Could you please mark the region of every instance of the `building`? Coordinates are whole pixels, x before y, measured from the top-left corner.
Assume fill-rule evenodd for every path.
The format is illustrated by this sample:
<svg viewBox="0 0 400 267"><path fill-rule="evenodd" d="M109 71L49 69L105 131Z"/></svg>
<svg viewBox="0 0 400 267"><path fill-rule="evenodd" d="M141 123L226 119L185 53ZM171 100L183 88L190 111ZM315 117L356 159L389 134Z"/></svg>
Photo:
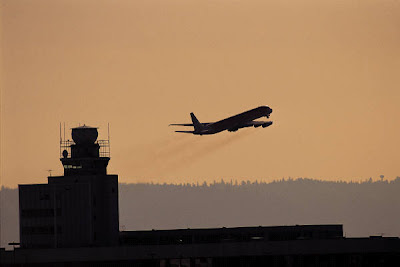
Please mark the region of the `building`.
<svg viewBox="0 0 400 267"><path fill-rule="evenodd" d="M390 266L398 266L400 262L400 240L396 237L343 238L341 225L304 225L302 226L253 227L205 229L188 229L141 231L120 232L120 245L105 247L37 248L21 248L10 251L0 250L0 260L1 266L130 266L153 267L251 267L267 266L278 267L310 266L314 267L329 266L347 267Z"/></svg>
<svg viewBox="0 0 400 267"><path fill-rule="evenodd" d="M110 159L109 154L109 140L97 141L98 133L96 128L85 126L72 128L72 141L61 141L60 146L62 155L60 159L64 169L64 176L48 176L48 184L19 185L20 225L20 238L21 248L50 248L104 246L114 246L118 244L119 233L118 202L118 175L107 175L107 166Z"/></svg>

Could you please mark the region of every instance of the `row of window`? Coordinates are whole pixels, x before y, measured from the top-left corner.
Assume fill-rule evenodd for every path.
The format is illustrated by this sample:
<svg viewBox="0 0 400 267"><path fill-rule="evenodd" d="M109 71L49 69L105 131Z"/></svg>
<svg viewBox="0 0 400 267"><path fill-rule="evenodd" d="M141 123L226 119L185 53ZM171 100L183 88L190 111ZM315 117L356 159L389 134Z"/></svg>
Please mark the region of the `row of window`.
<svg viewBox="0 0 400 267"><path fill-rule="evenodd" d="M128 245L146 245L159 244L163 245L170 244L181 244L204 243L210 243L233 242L240 242L253 240L257 241L258 240L263 240L265 237L257 235L255 236L242 236L220 235L187 235L165 236L138 236L124 237L121 242Z"/></svg>
<svg viewBox="0 0 400 267"><path fill-rule="evenodd" d="M179 259L164 259L160 260L160 267L188 267L192 266L201 267L211 267L212 265L212 258L183 258Z"/></svg>
<svg viewBox="0 0 400 267"><path fill-rule="evenodd" d="M76 165L78 166L74 165L63 165L64 167L64 169L80 169L83 167L80 165Z"/></svg>
<svg viewBox="0 0 400 267"><path fill-rule="evenodd" d="M150 233L141 235L136 235L134 234L122 237L121 242L128 245L140 245L144 244L148 245L153 244L180 244L203 243L241 242L256 241L264 240L265 241L279 241L292 240L309 239L332 238L337 238L341 236L340 233L336 233L327 231L281 231L275 232L266 233L262 232L244 233L199 234L179 234L159 235Z"/></svg>
<svg viewBox="0 0 400 267"><path fill-rule="evenodd" d="M48 217L54 217L54 216L56 212L56 216L61 216L61 212L62 212L61 208L57 208L55 211L54 208L48 208L46 209L22 209L21 212L21 217L26 218Z"/></svg>
<svg viewBox="0 0 400 267"><path fill-rule="evenodd" d="M27 227L22 227L21 232L22 230L22 234L27 235L50 235L54 234L54 226L25 226ZM58 224L57 229L57 234L61 234L62 232L62 228Z"/></svg>

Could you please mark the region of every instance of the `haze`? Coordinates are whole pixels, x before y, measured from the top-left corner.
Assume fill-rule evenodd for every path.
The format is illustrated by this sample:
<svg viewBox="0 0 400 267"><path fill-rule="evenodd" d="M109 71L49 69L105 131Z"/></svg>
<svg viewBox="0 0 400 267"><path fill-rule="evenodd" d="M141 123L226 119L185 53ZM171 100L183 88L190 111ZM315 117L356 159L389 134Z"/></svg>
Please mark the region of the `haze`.
<svg viewBox="0 0 400 267"><path fill-rule="evenodd" d="M59 161L59 122L66 122L67 129L82 124L99 127L100 137L106 139L108 121L111 129L111 158L109 172L119 174L119 182L182 182L211 181L215 179L259 179L267 181L284 177L307 177L326 180L354 180L377 179L382 174L391 180L400 174L399 156L400 138L399 110L400 92L400 3L396 1L243 1L211 0L65 1L38 1L2 0L1 5L1 184L12 188L18 184L46 182L47 170L53 169L53 175L62 175L62 167ZM275 124L265 129L243 129L235 133L224 132L214 136L193 136L176 134L167 124L190 122L189 112L194 112L201 122L215 121L261 105L268 105L275 111L270 115Z"/></svg>

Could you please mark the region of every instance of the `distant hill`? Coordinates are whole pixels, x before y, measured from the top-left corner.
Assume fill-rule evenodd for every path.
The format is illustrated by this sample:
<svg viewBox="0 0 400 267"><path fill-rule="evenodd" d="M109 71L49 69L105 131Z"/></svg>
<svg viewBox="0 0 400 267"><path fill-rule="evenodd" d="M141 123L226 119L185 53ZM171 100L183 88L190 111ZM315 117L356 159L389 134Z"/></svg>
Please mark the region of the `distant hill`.
<svg viewBox="0 0 400 267"><path fill-rule="evenodd" d="M249 226L258 226L308 224L343 224L345 236L368 236L373 235L400 236L400 177L392 181L369 181L358 183L320 181L310 179L282 180L269 183L247 182L238 183L232 182L227 183L223 181L207 184L196 185L192 184L119 184L120 230L168 229L181 228L195 228ZM9 189L3 187L0 192L1 208L1 248L9 242L19 240L18 225L18 189Z"/></svg>

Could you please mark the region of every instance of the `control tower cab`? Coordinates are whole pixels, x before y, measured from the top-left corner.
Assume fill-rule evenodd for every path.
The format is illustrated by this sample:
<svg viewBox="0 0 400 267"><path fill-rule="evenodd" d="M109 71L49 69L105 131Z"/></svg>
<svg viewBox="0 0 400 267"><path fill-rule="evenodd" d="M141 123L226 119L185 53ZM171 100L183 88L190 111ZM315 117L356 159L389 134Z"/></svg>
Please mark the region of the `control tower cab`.
<svg viewBox="0 0 400 267"><path fill-rule="evenodd" d="M98 132L97 128L84 125L78 127L72 128L72 137L73 141L67 140L60 140L61 161L64 168L64 176L79 175L106 175L107 173L106 169L110 159L109 154L109 140L97 140L98 136Z"/></svg>

